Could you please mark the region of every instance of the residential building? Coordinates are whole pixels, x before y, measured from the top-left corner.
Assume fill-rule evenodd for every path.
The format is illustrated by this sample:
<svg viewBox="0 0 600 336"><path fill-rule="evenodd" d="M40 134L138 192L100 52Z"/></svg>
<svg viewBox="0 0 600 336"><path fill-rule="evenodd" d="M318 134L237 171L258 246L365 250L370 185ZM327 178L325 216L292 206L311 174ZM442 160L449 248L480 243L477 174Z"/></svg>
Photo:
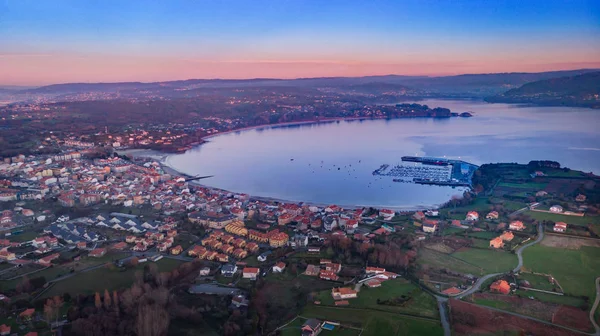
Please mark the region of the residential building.
<svg viewBox="0 0 600 336"><path fill-rule="evenodd" d="M556 222L553 228L553 231L562 233L566 232L567 228L567 223L563 222Z"/></svg>
<svg viewBox="0 0 600 336"><path fill-rule="evenodd" d="M342 265L338 263L328 263L326 264L325 265L325 269L326 271L330 271L336 273L336 274L340 272L342 268Z"/></svg>
<svg viewBox="0 0 600 336"><path fill-rule="evenodd" d="M486 215L486 219L491 220L500 218L499 217L499 213L496 211L492 211L490 212Z"/></svg>
<svg viewBox="0 0 600 336"><path fill-rule="evenodd" d="M106 253L106 249L104 248L97 248L93 250L88 254L88 256L93 257L101 257L105 255Z"/></svg>
<svg viewBox="0 0 600 336"><path fill-rule="evenodd" d="M477 221L479 220L479 216L478 212L474 211L469 211L466 216L466 220L469 221Z"/></svg>
<svg viewBox="0 0 600 336"><path fill-rule="evenodd" d="M510 240L514 239L514 234L510 231L505 231L498 237L500 238L504 241L512 241Z"/></svg>
<svg viewBox="0 0 600 336"><path fill-rule="evenodd" d="M526 228L522 221L514 221L509 224L509 228L510 230L521 231Z"/></svg>
<svg viewBox="0 0 600 336"><path fill-rule="evenodd" d="M246 267L243 270L243 278L252 280L256 280L260 272L260 269L258 268Z"/></svg>
<svg viewBox="0 0 600 336"><path fill-rule="evenodd" d="M511 289L510 286L507 281L503 280L499 280L493 283L492 283L490 287L490 291L499 293L504 294L509 294Z"/></svg>
<svg viewBox="0 0 600 336"><path fill-rule="evenodd" d="M341 300L348 299L357 298L357 294L358 292L350 288L347 288L344 287L340 288L332 288L331 294L332 293L333 300Z"/></svg>
<svg viewBox="0 0 600 336"><path fill-rule="evenodd" d="M183 249L181 245L177 245L176 247L172 248L170 252L171 252L172 255L178 255L182 253L183 251Z"/></svg>
<svg viewBox="0 0 600 336"><path fill-rule="evenodd" d="M395 212L393 210L387 209L381 209L379 212L379 216L383 217L384 220L390 220L395 216Z"/></svg>
<svg viewBox="0 0 600 336"><path fill-rule="evenodd" d="M304 336L314 336L318 335L321 331L321 325L322 327L321 321L318 320L313 318L310 318L302 325L301 330L301 335Z"/></svg>
<svg viewBox="0 0 600 336"><path fill-rule="evenodd" d="M237 265L233 264L225 264L227 265L223 265L221 269L221 274L228 277L232 277L237 271Z"/></svg>
<svg viewBox="0 0 600 336"><path fill-rule="evenodd" d="M490 240L490 247L498 249L499 248L503 248L504 246L504 241L499 237L493 238L495 239Z"/></svg>
<svg viewBox="0 0 600 336"><path fill-rule="evenodd" d="M335 272L326 270L322 270L319 274L319 277L324 280L336 281L340 278L339 277Z"/></svg>
<svg viewBox="0 0 600 336"><path fill-rule="evenodd" d="M563 207L559 205L554 205L550 207L549 211L551 212L558 213L562 213L563 211Z"/></svg>
<svg viewBox="0 0 600 336"><path fill-rule="evenodd" d="M422 226L423 231L427 233L433 233L437 230L437 226L436 224L424 223Z"/></svg>
<svg viewBox="0 0 600 336"><path fill-rule="evenodd" d="M380 274L385 272L386 271L385 268L373 267L366 267L366 271L365 269L366 274Z"/></svg>
<svg viewBox="0 0 600 336"><path fill-rule="evenodd" d="M286 265L285 263L280 261L272 267L272 271L275 273L281 273L285 269Z"/></svg>

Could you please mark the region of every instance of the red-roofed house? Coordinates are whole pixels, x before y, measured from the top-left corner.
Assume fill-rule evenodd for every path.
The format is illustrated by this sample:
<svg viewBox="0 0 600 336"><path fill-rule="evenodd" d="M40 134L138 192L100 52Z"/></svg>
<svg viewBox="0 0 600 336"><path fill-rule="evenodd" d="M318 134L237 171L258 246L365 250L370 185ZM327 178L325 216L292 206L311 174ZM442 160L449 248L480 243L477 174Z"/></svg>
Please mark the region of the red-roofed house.
<svg viewBox="0 0 600 336"><path fill-rule="evenodd" d="M441 292L442 294L451 295L456 295L462 292L459 288L453 287L451 287Z"/></svg>
<svg viewBox="0 0 600 336"><path fill-rule="evenodd" d="M365 285L366 285L370 288L376 288L381 286L381 283L382 281L378 279L371 279L367 281L366 280Z"/></svg>
<svg viewBox="0 0 600 336"><path fill-rule="evenodd" d="M285 263L280 261L275 265L274 265L272 269L274 273L281 273L285 269L286 265Z"/></svg>
<svg viewBox="0 0 600 336"><path fill-rule="evenodd" d="M369 274L380 274L385 272L386 271L385 268L373 267L366 267L366 273Z"/></svg>
<svg viewBox="0 0 600 336"><path fill-rule="evenodd" d="M105 255L106 253L106 249L104 248L97 248L93 250L89 253L90 258L91 257L101 257Z"/></svg>
<svg viewBox="0 0 600 336"><path fill-rule="evenodd" d="M320 278L324 280L337 281L339 278L335 272L324 270L322 270L319 275Z"/></svg>
<svg viewBox="0 0 600 336"><path fill-rule="evenodd" d="M49 266L53 260L60 258L58 253L55 253L40 259L37 261L38 263L45 266Z"/></svg>
<svg viewBox="0 0 600 336"><path fill-rule="evenodd" d="M509 224L509 229L512 230L520 231L524 229L525 229L525 225L520 221L514 221Z"/></svg>
<svg viewBox="0 0 600 336"><path fill-rule="evenodd" d="M490 291L495 292L497 292L503 294L509 294L510 292L510 286L507 281L503 280L499 280L493 283L492 283L490 287Z"/></svg>
<svg viewBox="0 0 600 336"><path fill-rule="evenodd" d="M379 212L379 216L383 217L384 220L390 220L395 216L395 212L393 210L387 209L381 209Z"/></svg>
<svg viewBox="0 0 600 336"><path fill-rule="evenodd" d="M466 220L471 221L477 221L479 220L479 216L478 212L474 211L469 211L466 216Z"/></svg>
<svg viewBox="0 0 600 336"><path fill-rule="evenodd" d="M11 327L5 324L1 324L3 325L0 325L0 335L4 336L9 335L10 335L11 331Z"/></svg>
<svg viewBox="0 0 600 336"><path fill-rule="evenodd" d="M567 223L563 222L556 222L553 228L553 231L558 232L564 233L567 229Z"/></svg>
<svg viewBox="0 0 600 336"><path fill-rule="evenodd" d="M32 318L35 312L35 309L33 308L29 308L20 313L19 316L23 321L30 321Z"/></svg>
<svg viewBox="0 0 600 336"><path fill-rule="evenodd" d="M341 300L355 298L357 297L357 291L354 290L350 288L346 288L342 287L344 288L332 288L332 296L334 300Z"/></svg>
<svg viewBox="0 0 600 336"><path fill-rule="evenodd" d="M498 249L504 247L504 243L502 239L499 237L493 238L495 239L490 240L490 247Z"/></svg>
<svg viewBox="0 0 600 336"><path fill-rule="evenodd" d="M259 274L260 270L259 268L245 267L243 270L243 278L254 280L256 280Z"/></svg>

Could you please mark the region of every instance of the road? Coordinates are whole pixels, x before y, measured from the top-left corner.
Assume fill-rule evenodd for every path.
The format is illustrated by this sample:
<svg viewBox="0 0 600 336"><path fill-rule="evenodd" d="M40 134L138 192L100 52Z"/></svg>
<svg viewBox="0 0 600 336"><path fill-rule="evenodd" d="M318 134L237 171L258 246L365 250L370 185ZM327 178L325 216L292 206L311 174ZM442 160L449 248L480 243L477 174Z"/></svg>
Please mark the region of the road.
<svg viewBox="0 0 600 336"><path fill-rule="evenodd" d="M451 330L449 321L448 316L445 305L449 299L441 296L436 296L436 299L438 303L438 306L440 314L440 318L442 326L444 330L444 336L451 336Z"/></svg>
<svg viewBox="0 0 600 336"><path fill-rule="evenodd" d="M600 277L596 278L596 298L594 303L590 311L589 316L590 319L596 331L596 333L595 334L600 336L600 327L596 321L594 317L594 314L597 309L600 302Z"/></svg>
<svg viewBox="0 0 600 336"><path fill-rule="evenodd" d="M445 302L449 301L447 297L435 295L435 297L438 302L441 322L444 329L444 335L447 336L451 335L451 330L445 306ZM543 240L544 236L543 225L539 223L538 228L538 237L533 241L524 245L517 249L516 253L518 258L518 265L514 268L513 272L518 272L523 265L522 253L524 249L536 244ZM481 287L486 281L504 273L492 273L480 277L473 286L460 294L452 298L461 299L466 296L470 295L480 290ZM530 318L526 316L520 315L521 317ZM596 305L598 302L598 294L597 299Z"/></svg>
<svg viewBox="0 0 600 336"><path fill-rule="evenodd" d="M519 271L523 265L523 261L522 252L527 248L538 243L543 240L544 236L543 225L539 223L538 228L538 234L537 238L533 241L526 244L520 247L516 250L516 254L518 258L518 264L513 270L515 273ZM483 283L493 277L503 274L504 273L494 273L492 274L488 274L479 278L473 286L467 290L456 296L454 298L461 299L466 296L470 295L478 291Z"/></svg>
<svg viewBox="0 0 600 336"><path fill-rule="evenodd" d="M509 214L508 217L513 217L528 210L529 208L530 207L526 207L522 208L513 212L514 213Z"/></svg>

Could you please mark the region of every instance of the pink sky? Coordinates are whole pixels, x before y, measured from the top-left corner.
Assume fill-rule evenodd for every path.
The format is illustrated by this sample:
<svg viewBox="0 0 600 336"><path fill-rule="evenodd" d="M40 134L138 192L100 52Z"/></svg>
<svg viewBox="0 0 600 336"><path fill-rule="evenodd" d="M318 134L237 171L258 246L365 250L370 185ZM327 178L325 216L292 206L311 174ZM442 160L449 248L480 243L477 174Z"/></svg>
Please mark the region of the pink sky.
<svg viewBox="0 0 600 336"><path fill-rule="evenodd" d="M600 68L600 55L581 55L577 57L556 58L547 56L522 58L514 57L487 57L483 60L471 59L462 60L456 55L449 55L442 57L412 57L396 61L384 60L370 61L334 60L262 60L254 58L249 60L210 60L172 57L143 57L99 55L22 54L0 54L0 85L42 85L55 83L76 82L159 81L198 78L286 78L340 76L358 76L394 74L403 75L449 75L469 73L522 72L536 72L585 68ZM556 63L552 58L562 60Z"/></svg>

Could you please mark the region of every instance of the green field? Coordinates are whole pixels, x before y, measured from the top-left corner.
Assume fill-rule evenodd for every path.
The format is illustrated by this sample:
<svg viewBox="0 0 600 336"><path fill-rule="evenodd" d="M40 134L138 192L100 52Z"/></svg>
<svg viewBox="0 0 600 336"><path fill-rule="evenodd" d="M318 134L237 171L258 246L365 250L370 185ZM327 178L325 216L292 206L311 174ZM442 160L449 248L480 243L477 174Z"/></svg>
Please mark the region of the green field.
<svg viewBox="0 0 600 336"><path fill-rule="evenodd" d="M446 254L425 248L419 249L417 260L417 264L422 265L427 265L436 269L442 269L446 268L465 274L480 275L484 274L481 268L470 264Z"/></svg>
<svg viewBox="0 0 600 336"><path fill-rule="evenodd" d="M134 275L136 271L142 270L145 264L144 263L135 268L125 269L111 269L102 267L88 272L83 272L55 283L48 291L43 294L43 297L49 297L57 295L61 295L67 292L74 296L80 293L85 294L89 294L106 289L111 290L115 290L125 288L131 285L134 280ZM179 266L183 262L176 260L163 258L156 263L160 272L168 272Z"/></svg>
<svg viewBox="0 0 600 336"><path fill-rule="evenodd" d="M500 235L500 233L496 232L485 231L482 231L478 232L470 232L466 234L470 237L477 238L481 238L490 240ZM488 247L489 245L489 240L488 242Z"/></svg>
<svg viewBox="0 0 600 336"><path fill-rule="evenodd" d="M322 307L313 305L309 305L304 310L301 315L308 318L313 317L322 320L328 320L338 322L355 327L364 329L361 335L366 336L393 335L443 335L443 330L439 321L420 318L413 318L392 313L370 310L345 308L347 309L342 309L331 307Z"/></svg>
<svg viewBox="0 0 600 336"><path fill-rule="evenodd" d="M521 280L525 280L529 282L532 288L549 291L552 291L555 286L549 280L547 276L538 275L530 273L525 273L520 273L518 278Z"/></svg>
<svg viewBox="0 0 600 336"><path fill-rule="evenodd" d="M570 250L545 246L538 244L527 249L523 252L524 266L528 271L550 274L560 283L565 293L577 296L582 295L588 296L592 302L595 297L595 278L600 276L600 248L584 246L577 250Z"/></svg>
<svg viewBox="0 0 600 336"><path fill-rule="evenodd" d="M557 295L532 291L517 290L516 294L521 297L527 298L532 297L540 301L552 303L568 305L572 306L579 307L586 302L582 299L583 298L566 295L561 296Z"/></svg>
<svg viewBox="0 0 600 336"><path fill-rule="evenodd" d="M516 183L504 182L500 182L497 187L507 187L521 189L531 189L535 191L538 191L544 189L547 185L547 183L537 183L533 182L525 183Z"/></svg>
<svg viewBox="0 0 600 336"><path fill-rule="evenodd" d="M525 214L536 220L541 221L545 220L549 221L558 222L564 222L571 225L581 225L586 226L589 224L600 224L600 216L571 216L567 215L550 213L542 212L531 211L527 211Z"/></svg>
<svg viewBox="0 0 600 336"><path fill-rule="evenodd" d="M30 241L34 239L40 235L40 234L33 231L25 231L25 232L7 237L10 241L15 242L23 242Z"/></svg>
<svg viewBox="0 0 600 336"><path fill-rule="evenodd" d="M484 273L494 273L505 272L511 270L517 266L517 256L514 254L506 252L492 250L478 249L466 249L468 250L454 252L452 256L479 267L484 270Z"/></svg>
<svg viewBox="0 0 600 336"><path fill-rule="evenodd" d="M418 315L434 318L438 318L437 304L434 298L413 284L403 279L387 280L378 288L370 288L362 286L357 298L348 300L351 304L347 307L354 308L374 309L381 310ZM405 306L395 306L378 304L377 300L383 300L397 298L403 295L409 296L411 299L407 302ZM322 305L335 305L329 289L318 293L317 299L320 300Z"/></svg>

